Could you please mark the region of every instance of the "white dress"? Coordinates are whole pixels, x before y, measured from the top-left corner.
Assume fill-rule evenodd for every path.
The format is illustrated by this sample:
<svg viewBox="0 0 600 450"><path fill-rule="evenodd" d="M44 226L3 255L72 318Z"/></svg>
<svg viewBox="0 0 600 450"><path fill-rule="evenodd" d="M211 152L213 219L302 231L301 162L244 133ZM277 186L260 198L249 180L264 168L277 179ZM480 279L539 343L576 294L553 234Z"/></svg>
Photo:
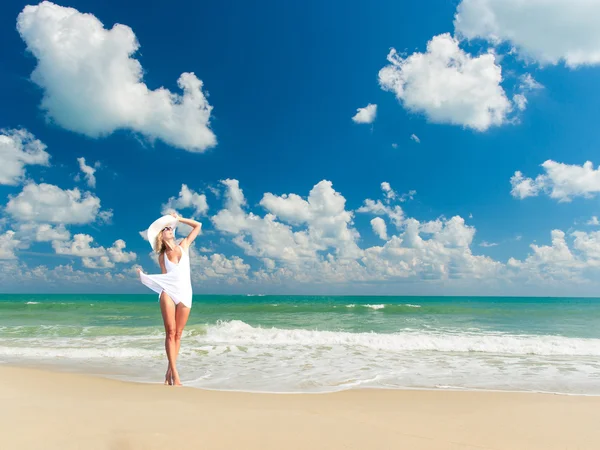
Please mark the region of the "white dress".
<svg viewBox="0 0 600 450"><path fill-rule="evenodd" d="M182 251L182 255L178 264L176 264L170 261L165 253L164 260L167 273L163 274L148 275L140 272L141 282L148 287L159 294L159 300L163 290L169 295L176 305L182 303L190 309L192 305L192 291L190 267L189 248L187 250L179 245Z"/></svg>

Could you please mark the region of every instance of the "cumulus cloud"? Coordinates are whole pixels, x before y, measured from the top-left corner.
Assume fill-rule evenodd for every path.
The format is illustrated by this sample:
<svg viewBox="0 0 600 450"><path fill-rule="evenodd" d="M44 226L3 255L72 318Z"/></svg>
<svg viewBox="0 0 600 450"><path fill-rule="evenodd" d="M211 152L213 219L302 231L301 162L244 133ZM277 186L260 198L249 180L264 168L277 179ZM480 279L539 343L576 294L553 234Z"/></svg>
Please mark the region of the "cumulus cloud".
<svg viewBox="0 0 600 450"><path fill-rule="evenodd" d="M442 280L455 279L484 280L498 277L502 272L504 265L487 257L472 255L470 248L474 231L459 216L446 221L440 221L440 226L436 231L431 226L429 231L434 231L426 238L421 235L427 226L414 219L408 219L401 235L390 237L383 246L376 246L364 249L363 256L357 259L342 259L329 255L325 258L306 261L301 266L281 265L256 272L255 277L262 281L278 282L357 283L383 281L422 280Z"/></svg>
<svg viewBox="0 0 600 450"><path fill-rule="evenodd" d="M219 253L215 253L209 256L192 254L191 263L193 267L192 271L194 279L203 281L210 280L223 280L230 285L242 281L246 281L249 279L248 274L251 266L245 263L242 258L235 256L228 258L224 255Z"/></svg>
<svg viewBox="0 0 600 450"><path fill-rule="evenodd" d="M407 216L391 202L401 201L388 181L381 184L383 199L364 203L365 212L377 213L370 223L374 233L382 240L382 244L364 248L359 248L360 237L352 222L352 212L346 210L346 200L326 179L318 183L305 195L264 193L260 205L267 213L259 215L249 211L248 203L237 180L222 180L224 205L211 219L216 231L223 233L222 242L228 237L246 256L255 258L259 266L253 270L249 262L241 257L214 252L214 248L192 248L193 282L255 286L278 284L288 286L345 286L348 290L378 282L399 283L406 281L434 282L445 281L444 286L498 286L555 286L570 283L593 283L600 274L600 232L575 231L568 234L560 230L553 230L551 245L531 244L531 253L521 260L512 258L506 263L472 252L476 229L459 216L422 221ZM71 238L64 226L43 222L16 223L15 230L0 235L0 282L19 280L42 280L47 283L58 273L43 266L30 269L16 259L15 251L28 245L30 241L50 241L57 254L79 258L82 266L92 271L87 275L65 265L65 276L93 282L125 280L110 272L118 265L135 261L136 253L127 251L124 240L116 240L111 247L101 247L88 234L78 233ZM395 233L391 233L387 226L398 213ZM477 247L491 247L497 244L481 241ZM128 279L134 279L134 271L126 268Z"/></svg>
<svg viewBox="0 0 600 450"><path fill-rule="evenodd" d="M71 239L70 233L63 224L55 226L45 223L26 222L28 223L20 223L18 226L18 235L24 239L37 242L63 241Z"/></svg>
<svg viewBox="0 0 600 450"><path fill-rule="evenodd" d="M418 220L411 218L406 220L403 233L397 236L392 236L383 247L371 247L365 251L365 257L361 261L365 266L370 276L376 279L389 278L446 279L469 277L476 279L483 279L498 274L502 269L502 264L484 256L473 255L470 248L475 232L474 228L467 225L461 217L455 216L448 220L439 222L439 227L429 227L430 235L426 240L421 234L425 228Z"/></svg>
<svg viewBox="0 0 600 450"><path fill-rule="evenodd" d="M202 90L203 84L194 73L183 73L176 82L183 94L176 94L162 87L151 91L143 81L143 70L138 60L132 57L140 47L132 28L118 23L108 30L94 15L45 1L35 6L26 6L17 18L17 28L28 49L37 59L37 65L31 76L32 81L42 88L44 94L41 107L54 122L66 129L92 137L106 136L119 129L127 129L140 134L151 140L159 139L175 147L194 152L201 152L216 145L216 138L210 127L211 106Z"/></svg>
<svg viewBox="0 0 600 450"><path fill-rule="evenodd" d="M355 123L364 124L369 124L373 122L376 118L377 106L376 104L368 104L366 107L357 109L357 113L351 118Z"/></svg>
<svg viewBox="0 0 600 450"><path fill-rule="evenodd" d="M225 180L221 182L227 187L225 207L215 215L211 219L217 230L236 235L233 241L249 255L277 260L298 261L302 259L316 258L317 252L330 250L342 257L355 257L361 254L356 242L359 236L357 231L352 226L352 213L345 210L345 198L334 190L331 182L324 180L314 186L306 200L295 194L277 196L270 193L265 194L259 204L269 212L263 217L244 211L246 200L237 180ZM292 225L306 227L301 231L293 231Z"/></svg>
<svg viewBox="0 0 600 450"><path fill-rule="evenodd" d="M107 249L101 246L96 247L92 247L93 237L82 233L74 235L73 240L67 241L60 241L56 240L52 242L52 246L57 254L80 257L84 266L91 269L107 269L115 267L115 263L126 263L135 260L138 256L133 252L124 252L126 245L125 241L120 239L114 242L112 247Z"/></svg>
<svg viewBox="0 0 600 450"><path fill-rule="evenodd" d="M388 240L387 229L385 222L382 218L378 217L377 217L375 218L374 218L370 221L372 228L374 232L379 238L383 240Z"/></svg>
<svg viewBox="0 0 600 450"><path fill-rule="evenodd" d="M99 271L80 270L76 269L71 265L59 265L53 268L50 268L44 265L39 265L31 268L24 264L14 261L11 265L4 264L0 271L0 282L4 286L12 286L17 287L25 284L28 286L37 285L46 289L54 289L58 288L62 291L64 288L71 289L75 285L89 287L90 285L98 287L99 290L106 286L107 283L121 282L125 279L122 274L112 274L106 271L97 272Z"/></svg>
<svg viewBox="0 0 600 450"><path fill-rule="evenodd" d="M511 191L511 195L516 198L523 199L532 196L537 196L541 187L543 186L544 180L543 176L539 176L536 180L522 176L524 175L519 171L516 171L514 175L511 177L510 182L512 187Z"/></svg>
<svg viewBox="0 0 600 450"><path fill-rule="evenodd" d="M424 114L431 122L459 125L479 131L484 131L493 126L498 126L507 122L512 106L500 84L502 80L501 67L497 64L493 52L474 57L460 49L458 40L447 33L432 38L425 53L414 53L404 59L393 48L387 56L389 64L379 71L379 82L382 89L393 92L406 109L412 112Z"/></svg>
<svg viewBox="0 0 600 450"><path fill-rule="evenodd" d="M581 232L571 233L575 238L572 250L566 240L567 234L561 230L551 230L551 245L541 245L531 244L532 253L521 261L511 257L507 264L508 268L516 271L516 277L525 277L534 281L543 281L548 280L557 281L580 282L584 280L586 270L600 268L600 244L598 232L587 233Z"/></svg>
<svg viewBox="0 0 600 450"><path fill-rule="evenodd" d="M412 190L407 194L400 196L392 189L389 182L381 182L381 188L384 195L384 201L368 199L364 200L364 204L355 211L359 213L366 213L381 216L388 216L389 218L396 227L401 227L405 218L404 212L399 205L392 206L391 203L394 201L405 202L408 198L412 200L417 191Z"/></svg>
<svg viewBox="0 0 600 450"><path fill-rule="evenodd" d="M294 261L303 258L316 256L316 248L309 245L307 233L303 232L293 232L290 226L277 221L273 214L267 214L264 218L245 211L246 200L237 180L229 179L221 181L226 188L225 197L225 207L210 219L217 230L235 236L233 240L235 244L242 248L248 255L279 260L285 259Z"/></svg>
<svg viewBox="0 0 600 450"><path fill-rule="evenodd" d="M71 241L54 241L52 244L56 253L60 255L66 255L82 257L100 257L105 255L106 251L103 247L91 247L90 244L94 241L93 237L85 234L76 234Z"/></svg>
<svg viewBox="0 0 600 450"><path fill-rule="evenodd" d="M517 49L518 53L543 65L556 64L562 61L569 67L575 68L584 65L594 65L600 63L600 2L589 0L569 2L562 0L537 0L533 1L513 0L462 0L457 9L454 23L457 34L462 38L471 39L481 38L495 44L507 42Z"/></svg>
<svg viewBox="0 0 600 450"><path fill-rule="evenodd" d="M14 220L25 222L25 221L70 224L85 224L93 222L98 217L100 206L100 199L89 192L81 193L77 188L70 190L64 190L54 185L44 183L38 184L29 182L17 196L11 197L5 209L7 213L11 215Z"/></svg>
<svg viewBox="0 0 600 450"><path fill-rule="evenodd" d="M9 185L17 185L21 183L24 178L26 165L36 165L49 166L50 155L45 151L46 147L42 142L38 140L29 132L23 129L17 130L2 130L0 133L0 166L0 184Z"/></svg>
<svg viewBox="0 0 600 450"><path fill-rule="evenodd" d="M162 204L162 214L168 214L183 209L192 208L197 216L204 216L208 210L208 206L205 194L199 194L188 188L187 184L182 184L178 197L170 197L166 204Z"/></svg>
<svg viewBox="0 0 600 450"><path fill-rule="evenodd" d="M371 221L373 231L384 241L385 245L361 249L356 244L360 236L352 227L349 212L345 210L345 200L340 193L335 192L329 182L323 181L315 185L306 199L296 194L277 195L265 194L260 204L269 212L263 217L245 211L247 203L237 180L226 180L225 207L211 218L217 230L230 234L233 240L247 255L259 258L265 267L252 273L250 280L256 283L353 283L409 279L446 279L459 278L482 279L499 274L504 265L487 257L473 255L470 248L476 231L459 216L422 223L414 219L404 217L401 209L385 203L397 197L386 198L392 190L388 183L381 183L385 201L365 202L364 212L379 213L396 219L396 225L403 228L399 235L389 237L384 219L378 216ZM319 227L322 234L314 233ZM323 240L326 234L329 240Z"/></svg>
<svg viewBox="0 0 600 450"><path fill-rule="evenodd" d="M85 179L87 183L90 188L96 188L96 182L95 173L100 164L99 162L96 162L93 167L86 164L85 158L80 156L77 160L81 171L84 175ZM75 180L79 182L79 173Z"/></svg>
<svg viewBox="0 0 600 450"><path fill-rule="evenodd" d="M419 137L414 134L412 134L410 138L412 140L419 144L421 142Z"/></svg>
<svg viewBox="0 0 600 450"><path fill-rule="evenodd" d="M111 260L117 263L126 263L134 261L138 256L133 252L128 252L122 251L125 249L126 245L125 241L121 239L114 241L113 246L107 249L107 253Z"/></svg>
<svg viewBox="0 0 600 450"><path fill-rule="evenodd" d="M569 202L575 197L591 198L600 191L600 168L594 169L592 162L586 161L582 166L560 163L550 160L546 160L541 166L546 173L538 175L535 179L526 177L519 171L516 171L510 181L512 186L511 195L517 198L522 199L532 196L536 196L543 192L547 193L551 198L556 199L560 202Z"/></svg>
<svg viewBox="0 0 600 450"><path fill-rule="evenodd" d="M15 249L19 247L20 241L15 236L15 231L10 230L0 235L0 260L15 259L16 257L15 252L14 254Z"/></svg>
<svg viewBox="0 0 600 450"><path fill-rule="evenodd" d="M384 204L379 200L365 199L363 206L359 207L355 212L362 213L368 213L381 216L381 215L388 216L393 223L398 227L402 226L404 219L404 213L401 207L398 205L392 207Z"/></svg>

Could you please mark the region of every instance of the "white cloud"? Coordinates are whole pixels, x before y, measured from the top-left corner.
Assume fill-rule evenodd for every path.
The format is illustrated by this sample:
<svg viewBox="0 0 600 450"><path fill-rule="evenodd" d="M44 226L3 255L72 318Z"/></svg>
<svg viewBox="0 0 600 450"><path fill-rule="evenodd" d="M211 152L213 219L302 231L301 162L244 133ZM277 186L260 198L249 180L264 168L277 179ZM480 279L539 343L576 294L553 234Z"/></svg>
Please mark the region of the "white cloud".
<svg viewBox="0 0 600 450"><path fill-rule="evenodd" d="M2 130L0 133L0 162L0 185L17 185L21 183L24 177L26 165L38 165L49 166L50 155L45 151L46 146L25 129L18 130Z"/></svg>
<svg viewBox="0 0 600 450"><path fill-rule="evenodd" d="M412 134L410 138L412 140L416 142L416 143L420 143L421 142L419 138L419 137L414 134Z"/></svg>
<svg viewBox="0 0 600 450"><path fill-rule="evenodd" d="M243 280L248 280L248 273L250 270L250 266L244 263L242 258L235 256L228 258L222 254L216 253L209 256L192 254L191 263L193 267L192 271L194 280L215 280L222 279L231 284L237 283Z"/></svg>
<svg viewBox="0 0 600 450"><path fill-rule="evenodd" d="M523 111L526 109L528 101L525 94L535 90L543 89L543 86L534 79L528 72L520 77L520 82L517 88L518 93L513 96L513 102L519 111Z"/></svg>
<svg viewBox="0 0 600 450"><path fill-rule="evenodd" d="M595 226L600 225L600 221L599 221L597 216L592 216L590 220L587 223L586 221L586 225L590 225Z"/></svg>
<svg viewBox="0 0 600 450"><path fill-rule="evenodd" d="M345 209L346 200L340 193L335 191L331 182L323 179L313 187L309 193L307 201L294 194L278 196L268 193L264 195L260 203L266 210L280 218L293 224L298 223L306 225L309 239L317 248L324 250L334 248L336 253L344 257L354 257L361 253L356 243L359 236L358 232L353 228L353 213Z"/></svg>
<svg viewBox="0 0 600 450"><path fill-rule="evenodd" d="M374 232L379 238L383 240L388 240L387 229L385 222L382 218L378 217L377 217L375 218L374 218L370 221L372 228Z"/></svg>
<svg viewBox="0 0 600 450"><path fill-rule="evenodd" d="M25 222L27 223L20 223L18 227L18 234L24 239L37 242L66 241L70 239L70 233L63 224L55 226L45 223Z"/></svg>
<svg viewBox="0 0 600 450"><path fill-rule="evenodd" d="M107 281L112 287L117 282L123 282L124 278L121 273L114 274L104 271L100 272L84 270L76 270L70 265L60 265L51 269L44 265L39 265L31 268L22 263L15 262L3 265L0 261L0 281L4 287L11 285L15 287L26 285L31 286L36 285L47 290L58 288L61 291L72 289L74 285L87 287L94 286L100 291L107 286ZM134 275L130 277L135 280Z"/></svg>
<svg viewBox="0 0 600 450"><path fill-rule="evenodd" d="M524 57L538 61L542 65L557 64L563 60L567 66L574 68L583 65L600 64L600 2L593 0L579 0L572 2L561 0L462 0L457 9L454 23L457 34L466 39L482 38L493 43L508 42Z"/></svg>
<svg viewBox="0 0 600 450"><path fill-rule="evenodd" d="M100 206L100 199L89 192L82 194L77 188L70 190L64 190L54 185L44 183L38 184L30 183L25 185L21 193L10 199L6 207L6 212L10 214L14 220L24 222L28 221L70 224L84 224L93 222L97 217Z"/></svg>
<svg viewBox="0 0 600 450"><path fill-rule="evenodd" d="M471 253L470 247L475 231L473 227L467 226L461 217L456 216L446 221L436 221L435 226L423 224L412 218L406 220L404 231L401 235L391 237L383 247L373 247L365 250L365 257L361 261L365 266L368 273L373 279L409 278L418 279L448 279L470 277L474 279L484 279L495 276L502 270L502 264L484 256L476 256ZM425 240L421 235L423 228L431 232L431 236Z"/></svg>
<svg viewBox="0 0 600 450"><path fill-rule="evenodd" d="M394 149L397 149L398 148L398 144L397 143L393 143L391 144Z"/></svg>
<svg viewBox="0 0 600 450"><path fill-rule="evenodd" d="M526 109L527 103L527 98L522 94L515 94L513 97L513 101L516 106L520 111L524 111Z"/></svg>
<svg viewBox="0 0 600 450"><path fill-rule="evenodd" d="M512 106L500 84L502 80L501 67L496 63L494 54L488 53L473 57L459 48L459 42L449 34L434 36L427 46L427 53L415 53L403 59L393 48L387 58L390 64L379 71L379 82L382 89L393 92L406 109L412 112L425 114L431 122L459 125L483 132L492 126L498 126L507 122Z"/></svg>
<svg viewBox="0 0 600 450"><path fill-rule="evenodd" d="M345 210L345 198L333 189L331 182L324 180L314 186L306 200L295 194L277 196L267 192L259 204L269 212L263 217L244 212L243 207L247 204L237 180L226 180L222 182L227 187L225 208L220 211L211 219L217 230L236 235L233 241L249 255L264 258L292 261L315 258L318 251L326 251L331 248L339 257L355 257L361 253L356 243L359 236L357 231L352 226L352 213ZM307 227L302 231L294 232L291 226L278 221L278 218L293 225Z"/></svg>
<svg viewBox="0 0 600 450"><path fill-rule="evenodd" d="M96 182L95 173L100 164L97 161L93 167L87 165L84 157L80 157L76 159L79 163L80 170L83 172L85 179L89 187L94 188L96 187ZM76 181L79 181L77 176Z"/></svg>
<svg viewBox="0 0 600 450"><path fill-rule="evenodd" d="M401 207L397 205L393 207L388 206L383 204L380 200L375 201L371 199L365 199L363 206L359 207L355 212L362 213L368 213L376 215L384 215L388 216L393 223L398 227L402 226L404 219L404 213Z"/></svg>
<svg viewBox="0 0 600 450"><path fill-rule="evenodd" d="M82 263L84 267L91 269L107 269L114 268L115 264L111 261L109 257L105 255L95 258L86 257L82 257Z"/></svg>
<svg viewBox="0 0 600 450"><path fill-rule="evenodd" d="M16 248L18 248L20 244L20 240L16 239L14 231L10 230L0 235L0 260L15 259L16 257L14 252Z"/></svg>
<svg viewBox="0 0 600 450"><path fill-rule="evenodd" d="M71 241L53 241L52 244L56 254L80 257L84 266L91 269L106 269L115 267L115 263L126 263L135 260L138 256L133 252L124 252L126 245L125 241L120 239L114 242L112 247L107 249L101 246L95 247L90 246L94 240L92 236L80 233L75 235Z"/></svg>
<svg viewBox="0 0 600 450"><path fill-rule="evenodd" d="M99 212L97 217L98 217L99 222L104 223L110 224L112 220L113 214L112 210L105 210Z"/></svg>
<svg viewBox="0 0 600 450"><path fill-rule="evenodd" d="M574 238L572 249L568 245L566 233L561 230L552 230L551 235L552 244L548 246L539 246L535 244L529 245L533 252L523 262L514 258L509 259L507 267L515 271L514 275L515 281L522 277L535 282L556 281L574 283L588 282L597 278L600 267L600 232L588 233L577 231L570 234Z"/></svg>
<svg viewBox="0 0 600 450"><path fill-rule="evenodd" d="M208 126L212 108L202 91L203 83L192 73L182 73L177 82L184 95L175 94L162 87L151 91L143 81L143 70L140 63L133 56L140 47L132 28L118 23L108 30L93 14L84 14L72 8L63 7L49 2L43 2L35 6L26 6L17 18L17 28L28 49L37 58L38 63L30 78L45 91L41 107L57 124L69 130L93 137L106 136L119 129L128 129L141 134L150 140L159 139L173 146L194 152L201 152L216 145L216 137Z"/></svg>
<svg viewBox="0 0 600 450"><path fill-rule="evenodd" d="M442 285L449 289L478 287L482 289L496 288L495 293L507 293L504 289L551 288L586 284L592 287L600 274L600 232L575 231L567 235L560 230L552 231L552 245L531 244L531 253L522 260L512 258L505 264L485 256L472 254L476 229L459 216L422 222L402 214L396 233L389 233L386 217L376 217L371 220L372 231L383 240L382 244L366 248L357 247L361 237L353 227L351 211L345 211L345 198L326 180L316 184L305 198L296 194L276 195L266 192L260 205L268 211L263 217L248 211L248 205L237 180L225 180L224 207L211 219L216 230L223 233L249 257L254 257L259 265L254 271L248 262L240 257L215 253L213 248L192 248L193 279L195 283L233 284L255 288L278 285L293 290L300 287L315 289L343 288L346 292L372 289L375 283L382 292L390 292L386 287L398 289L405 281L418 281L426 291ZM110 271L119 265L136 260L135 252L127 252L125 242L119 239L106 248L96 244L91 236L79 232L71 240L64 226L33 222L17 224L17 228L0 236L0 283L40 282L47 286L72 280L76 283L136 282L133 268L118 271L120 276ZM52 246L57 254L80 258L82 266L91 272L76 271L68 265L56 271L43 266L31 268L15 259L15 250L28 246L31 241L47 241L53 237ZM384 181L381 185L384 200L371 201L369 210L388 217L396 211L390 203L400 201L397 194L388 199L392 187ZM490 247L498 244L481 241L477 247ZM52 279L64 273L65 279Z"/></svg>
<svg viewBox="0 0 600 450"><path fill-rule="evenodd" d="M178 197L170 197L167 203L162 206L162 214L168 214L172 212L175 212L181 209L193 208L196 215L201 216L205 215L208 210L208 206L205 194L199 194L189 189L186 184L182 184Z"/></svg>
<svg viewBox="0 0 600 450"><path fill-rule="evenodd" d="M510 180L512 188L511 191L511 195L516 198L523 199L532 196L538 196L539 191L543 184L543 178L538 177L538 179L534 180L533 179L524 177L520 171L516 171Z"/></svg>
<svg viewBox="0 0 600 450"><path fill-rule="evenodd" d="M400 202L404 202L408 200L413 200L415 195L417 194L416 190L411 190L407 193L403 194L402 195L399 199Z"/></svg>
<svg viewBox="0 0 600 450"><path fill-rule="evenodd" d="M364 124L370 124L375 120L377 111L377 104L368 104L366 107L357 109L357 113L351 118L355 123Z"/></svg>
<svg viewBox="0 0 600 450"><path fill-rule="evenodd" d="M52 245L56 253L60 255L66 255L82 257L100 257L105 255L106 249L102 247L91 247L90 244L94 241L93 237L85 234L75 234L72 241L53 241Z"/></svg>
<svg viewBox="0 0 600 450"><path fill-rule="evenodd" d="M594 170L592 162L586 161L582 166L559 163L551 160L547 160L540 166L545 170L545 174L538 175L535 179L524 177L520 171L517 171L511 179L512 188L511 193L514 197L521 199L531 196L537 196L541 192L546 192L551 198L556 199L560 202L566 202L571 201L573 197L578 197L591 198L600 191L600 168Z"/></svg>
<svg viewBox="0 0 600 450"><path fill-rule="evenodd" d="M388 200L392 200L396 198L397 196L396 192L392 189L389 182L382 182L381 184L381 188L385 195Z"/></svg>
<svg viewBox="0 0 600 450"><path fill-rule="evenodd" d="M124 252L126 245L125 240L119 239L114 242L112 247L108 248L107 252L111 260L117 263L125 263L133 261L138 257L134 252Z"/></svg>
<svg viewBox="0 0 600 450"><path fill-rule="evenodd" d="M388 216L394 225L397 227L401 227L405 218L403 210L399 205L391 206L392 201L397 200L403 203L408 198L412 199L416 192L417 191L411 190L410 192L399 197L397 193L393 190L388 182L381 182L381 188L385 197L385 204L379 200L365 199L363 205L355 211L359 213L367 213L382 216Z"/></svg>
<svg viewBox="0 0 600 450"><path fill-rule="evenodd" d="M435 232L435 240L442 243L445 247L454 248L466 248L471 245L475 232L475 228L467 225L462 217L458 216L454 216L443 224L443 228L440 230Z"/></svg>
<svg viewBox="0 0 600 450"><path fill-rule="evenodd" d="M387 280L418 279L452 279L456 278L483 279L498 276L504 265L487 257L473 255L470 250L475 232L474 228L466 225L463 219L457 216L450 219L421 223L414 219L405 219L401 211L379 201L366 202L365 212L373 212L395 216L404 231L398 236L389 237L383 218L376 218L371 221L374 232L387 241L383 247L373 247L362 250L356 246L358 234L346 219L339 221L345 226L331 229L347 230L352 237L350 241L355 247L354 253L339 251L324 254L323 237L313 231L317 227L316 212L320 215L319 219L331 224L336 222L336 217L345 217L344 198L332 189L330 183L324 181L315 185L307 200L295 194L280 196L265 194L261 203L270 213L263 217L244 212L246 201L236 180L226 180L225 208L211 218L216 229L232 234L234 243L241 247L247 255L259 258L264 264L264 268L253 272L250 279L256 283L355 283ZM338 250L348 246L343 233L330 233L338 238L328 244ZM301 229L293 232L292 226L276 221L284 220ZM392 187L382 184L384 196Z"/></svg>
<svg viewBox="0 0 600 450"><path fill-rule="evenodd" d="M435 220L426 222L419 224L419 233L430 234L436 234L441 232L444 226L444 222L440 219Z"/></svg>
<svg viewBox="0 0 600 450"><path fill-rule="evenodd" d="M290 226L276 221L276 217L272 214L268 214L263 218L252 213L246 213L243 208L247 203L237 180L228 179L221 182L226 186L225 199L225 208L219 211L211 220L218 231L234 235L234 243L243 249L249 255L264 258L295 260L302 258L315 258L317 249L309 244L308 237L305 232L293 232Z"/></svg>
<svg viewBox="0 0 600 450"><path fill-rule="evenodd" d="M576 231L571 234L574 238L573 248L580 252L587 261L588 263L593 262L593 265L600 265L600 233L599 231L587 233L580 231Z"/></svg>
<svg viewBox="0 0 600 450"><path fill-rule="evenodd" d="M538 82L533 78L531 74L528 73L521 75L520 80L519 89L526 92L541 89L543 88L543 85Z"/></svg>
<svg viewBox="0 0 600 450"><path fill-rule="evenodd" d="M482 241L479 245L486 248L491 247L498 246L498 244L496 243L490 243L486 241Z"/></svg>

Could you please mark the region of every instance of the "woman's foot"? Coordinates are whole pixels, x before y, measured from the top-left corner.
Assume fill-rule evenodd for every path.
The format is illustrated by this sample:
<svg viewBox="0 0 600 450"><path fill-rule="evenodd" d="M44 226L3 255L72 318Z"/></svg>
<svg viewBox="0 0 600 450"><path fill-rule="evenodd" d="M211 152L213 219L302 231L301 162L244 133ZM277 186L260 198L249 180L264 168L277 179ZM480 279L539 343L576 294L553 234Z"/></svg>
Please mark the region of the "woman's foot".
<svg viewBox="0 0 600 450"><path fill-rule="evenodd" d="M172 370L172 377L173 383L171 383L175 386L182 386L177 370L175 369L176 370Z"/></svg>
<svg viewBox="0 0 600 450"><path fill-rule="evenodd" d="M167 385L173 385L173 379L171 367L169 367L165 375L165 380L164 384Z"/></svg>

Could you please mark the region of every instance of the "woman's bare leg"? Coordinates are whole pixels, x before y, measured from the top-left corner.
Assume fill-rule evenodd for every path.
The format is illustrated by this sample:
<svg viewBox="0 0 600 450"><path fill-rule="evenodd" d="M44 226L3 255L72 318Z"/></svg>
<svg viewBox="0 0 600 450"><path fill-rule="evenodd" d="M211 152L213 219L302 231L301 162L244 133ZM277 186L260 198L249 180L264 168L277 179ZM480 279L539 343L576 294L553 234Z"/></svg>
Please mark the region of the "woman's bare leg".
<svg viewBox="0 0 600 450"><path fill-rule="evenodd" d="M183 330L187 322L190 312L190 308L180 303L176 306L175 317L175 325L176 329L175 334L175 354L174 361L176 362L179 352L181 344L181 338ZM175 368L172 372L173 376L173 385L181 385L178 372ZM172 363L171 368L176 367Z"/></svg>
<svg viewBox="0 0 600 450"><path fill-rule="evenodd" d="M163 291L160 297L160 306L163 319L166 336L165 337L165 346L168 362L168 368L165 377L165 384L173 384L173 372L176 368L175 364L177 353L177 346L175 338L176 332L176 324L175 315L176 311L175 304L167 293Z"/></svg>

